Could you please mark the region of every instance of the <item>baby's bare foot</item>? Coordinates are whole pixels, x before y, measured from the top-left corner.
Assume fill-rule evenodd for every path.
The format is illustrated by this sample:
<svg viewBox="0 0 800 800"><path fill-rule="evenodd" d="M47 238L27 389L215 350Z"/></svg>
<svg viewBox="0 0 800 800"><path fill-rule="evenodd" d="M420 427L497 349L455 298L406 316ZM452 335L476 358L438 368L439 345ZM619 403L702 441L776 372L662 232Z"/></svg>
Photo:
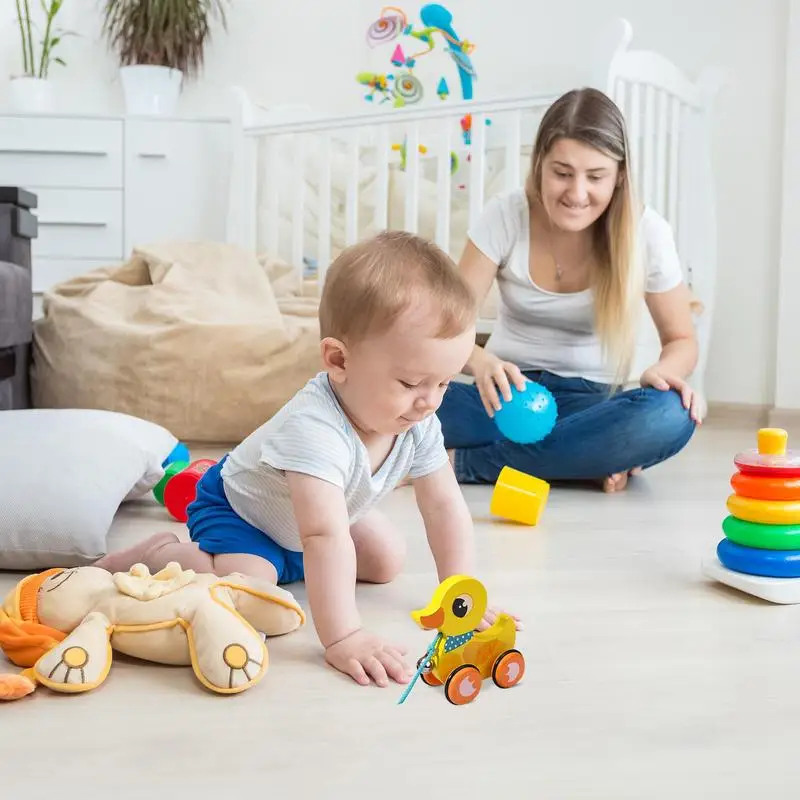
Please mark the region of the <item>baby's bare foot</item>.
<svg viewBox="0 0 800 800"><path fill-rule="evenodd" d="M603 490L607 493L613 493L622 491L626 488L629 476L640 475L643 469L637 467L628 472L616 473L609 476L603 480Z"/></svg>
<svg viewBox="0 0 800 800"><path fill-rule="evenodd" d="M155 534L147 539L125 550L108 554L92 565L106 570L112 573L121 572L127 572L134 564L145 563L148 553L165 545L180 542L179 536L169 531Z"/></svg>

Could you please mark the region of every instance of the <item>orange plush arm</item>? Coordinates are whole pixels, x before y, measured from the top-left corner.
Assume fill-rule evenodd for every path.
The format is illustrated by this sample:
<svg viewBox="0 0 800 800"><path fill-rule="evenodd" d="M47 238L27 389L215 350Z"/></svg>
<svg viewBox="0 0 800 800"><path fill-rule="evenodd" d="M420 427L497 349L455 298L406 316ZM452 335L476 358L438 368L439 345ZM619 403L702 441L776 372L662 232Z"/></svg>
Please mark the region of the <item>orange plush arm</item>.
<svg viewBox="0 0 800 800"><path fill-rule="evenodd" d="M30 694L35 690L36 684L26 676L21 674L10 674L6 675L0 675L0 701L11 701L19 699Z"/></svg>

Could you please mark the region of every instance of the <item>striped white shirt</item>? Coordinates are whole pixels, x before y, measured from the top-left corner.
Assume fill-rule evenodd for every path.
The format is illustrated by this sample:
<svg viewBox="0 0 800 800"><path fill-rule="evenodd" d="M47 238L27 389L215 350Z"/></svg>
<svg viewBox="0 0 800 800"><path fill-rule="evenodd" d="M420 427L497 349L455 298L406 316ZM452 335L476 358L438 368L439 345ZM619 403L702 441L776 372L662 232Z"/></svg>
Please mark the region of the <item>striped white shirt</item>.
<svg viewBox="0 0 800 800"><path fill-rule="evenodd" d="M327 373L322 372L313 378L274 416L231 451L221 471L226 497L237 514L288 550L301 551L302 547L285 476L286 470L311 475L331 483L343 490L351 525L373 507L405 477L418 478L436 471L448 462L438 417L434 414L397 436L391 451L379 469L372 475L368 451L349 421L330 385Z"/></svg>

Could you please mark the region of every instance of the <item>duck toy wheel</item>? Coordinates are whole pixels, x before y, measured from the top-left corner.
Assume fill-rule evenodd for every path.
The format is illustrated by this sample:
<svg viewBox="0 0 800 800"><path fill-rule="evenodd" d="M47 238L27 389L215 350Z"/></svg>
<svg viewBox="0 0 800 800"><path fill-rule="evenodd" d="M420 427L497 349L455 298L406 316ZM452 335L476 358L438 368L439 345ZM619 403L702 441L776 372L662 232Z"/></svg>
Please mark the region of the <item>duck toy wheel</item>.
<svg viewBox="0 0 800 800"><path fill-rule="evenodd" d="M525 663L524 658L520 652L514 648L501 654L495 662L492 671L492 678L495 684L500 688L510 688L516 685L522 680L525 670Z"/></svg>
<svg viewBox="0 0 800 800"><path fill-rule="evenodd" d="M484 586L476 578L456 574L440 583L428 607L412 612L411 616L422 628L438 632L425 655L417 661L417 672L398 702L404 702L419 677L429 686L443 686L446 699L454 705L464 705L473 701L479 694L484 680L491 679L500 688L511 688L522 680L525 670L525 659L516 647L516 626L513 618L506 614L500 614L492 626L481 632L476 630L487 609L487 594Z"/></svg>

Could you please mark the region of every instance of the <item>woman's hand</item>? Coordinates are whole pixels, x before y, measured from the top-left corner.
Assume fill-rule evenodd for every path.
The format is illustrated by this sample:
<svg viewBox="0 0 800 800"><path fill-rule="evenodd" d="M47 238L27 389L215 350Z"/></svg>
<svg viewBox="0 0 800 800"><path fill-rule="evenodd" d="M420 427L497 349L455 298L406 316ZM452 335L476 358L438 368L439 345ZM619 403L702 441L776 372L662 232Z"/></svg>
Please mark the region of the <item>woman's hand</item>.
<svg viewBox="0 0 800 800"><path fill-rule="evenodd" d="M692 388L687 381L662 369L658 363L643 372L640 378L640 384L644 387L649 386L662 391L675 390L680 394L684 407L690 411L691 418L699 425L702 421L700 415L700 397Z"/></svg>
<svg viewBox="0 0 800 800"><path fill-rule="evenodd" d="M495 411L500 410L501 404L500 396L507 402L512 399L511 388L511 383L520 391L524 391L525 385L525 379L518 367L511 362L503 361L493 354L487 352L482 348L476 348L470 364L483 405L489 417L493 418Z"/></svg>

